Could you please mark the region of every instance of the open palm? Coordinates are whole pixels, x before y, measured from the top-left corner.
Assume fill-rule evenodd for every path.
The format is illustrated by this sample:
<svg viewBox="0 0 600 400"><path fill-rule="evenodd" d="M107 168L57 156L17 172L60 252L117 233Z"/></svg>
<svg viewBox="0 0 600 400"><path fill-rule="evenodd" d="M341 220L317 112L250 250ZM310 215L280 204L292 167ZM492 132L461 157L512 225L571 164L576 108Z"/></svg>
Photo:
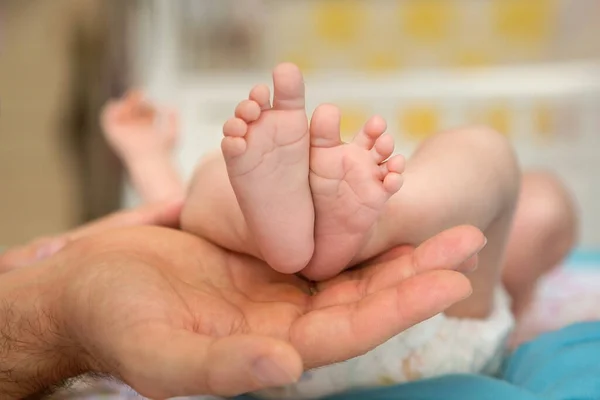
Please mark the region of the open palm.
<svg viewBox="0 0 600 400"><path fill-rule="evenodd" d="M136 227L83 238L69 246L56 257L75 257L83 267L73 271L65 300L72 320L86 322L75 327L93 369L118 376L145 396L155 398L206 393L229 395L269 386L286 384L298 378L302 370L359 356L413 325L441 311L470 294L468 279L453 270L474 256L483 244L483 236L475 228L461 227L442 233L415 249L403 248L390 260L382 260L358 270L347 272L312 289L307 282L294 276L278 274L258 260L224 250L192 235L166 228L152 227Z"/></svg>

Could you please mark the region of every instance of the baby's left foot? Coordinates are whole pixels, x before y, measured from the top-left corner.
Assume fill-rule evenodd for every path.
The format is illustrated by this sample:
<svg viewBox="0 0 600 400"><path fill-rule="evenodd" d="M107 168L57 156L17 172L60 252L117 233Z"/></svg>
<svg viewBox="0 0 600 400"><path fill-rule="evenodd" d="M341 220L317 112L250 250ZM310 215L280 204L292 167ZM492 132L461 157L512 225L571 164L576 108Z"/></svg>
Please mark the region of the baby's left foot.
<svg viewBox="0 0 600 400"><path fill-rule="evenodd" d="M343 143L340 138L340 113L336 106L322 105L315 111L311 123L310 183L315 209L315 251L310 263L302 272L307 277L314 280L321 280L334 276L346 268L367 240L387 200L401 188L403 181L404 159L401 155L391 156L394 149L393 138L389 135L384 135L386 124L382 117L372 117L350 143Z"/></svg>

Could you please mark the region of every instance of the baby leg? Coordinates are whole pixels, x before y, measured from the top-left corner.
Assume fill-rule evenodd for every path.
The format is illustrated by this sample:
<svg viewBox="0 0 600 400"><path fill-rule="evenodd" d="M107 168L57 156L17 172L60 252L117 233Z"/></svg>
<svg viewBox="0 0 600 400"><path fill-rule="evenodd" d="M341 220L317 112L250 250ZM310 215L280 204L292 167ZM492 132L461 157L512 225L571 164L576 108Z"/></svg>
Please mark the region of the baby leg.
<svg viewBox="0 0 600 400"><path fill-rule="evenodd" d="M558 265L568 254L577 239L578 221L576 207L569 192L555 175L545 172L532 172L523 174L522 185L513 227L510 236L507 249L507 254L502 277L507 290L513 299L513 310L517 317L528 306L537 282L540 277Z"/></svg>
<svg viewBox="0 0 600 400"><path fill-rule="evenodd" d="M487 316L492 309L494 288L500 283L501 266L504 262L506 248L520 188L520 171L513 149L505 137L487 128L465 128L440 133L425 141L409 160L406 165L403 188L390 199L371 239L355 262L379 253L385 249L401 243L418 244L435 234L449 227L465 224L474 225L483 231L488 241L486 247L480 252L478 269L469 275L473 288L471 297L449 309L446 313L451 316L481 318Z"/></svg>
<svg viewBox="0 0 600 400"><path fill-rule="evenodd" d="M180 225L182 230L195 234L236 252L248 254L258 258L262 257L252 234L247 225L228 177L225 161L220 152L214 152L201 159L193 174L181 215Z"/></svg>

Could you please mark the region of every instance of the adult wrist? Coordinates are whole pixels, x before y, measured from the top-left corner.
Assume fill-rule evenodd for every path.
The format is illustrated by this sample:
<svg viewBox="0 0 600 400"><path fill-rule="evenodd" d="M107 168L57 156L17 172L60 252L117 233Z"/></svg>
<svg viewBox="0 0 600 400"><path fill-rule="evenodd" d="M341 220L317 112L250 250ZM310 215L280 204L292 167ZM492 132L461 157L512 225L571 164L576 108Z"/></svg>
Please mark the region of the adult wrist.
<svg viewBox="0 0 600 400"><path fill-rule="evenodd" d="M19 399L48 390L68 379L79 375L87 371L86 358L83 351L69 335L66 328L65 314L61 302L64 287L67 283L57 265L52 265L50 259L45 263L41 263L30 267L22 268L0 275L0 399Z"/></svg>

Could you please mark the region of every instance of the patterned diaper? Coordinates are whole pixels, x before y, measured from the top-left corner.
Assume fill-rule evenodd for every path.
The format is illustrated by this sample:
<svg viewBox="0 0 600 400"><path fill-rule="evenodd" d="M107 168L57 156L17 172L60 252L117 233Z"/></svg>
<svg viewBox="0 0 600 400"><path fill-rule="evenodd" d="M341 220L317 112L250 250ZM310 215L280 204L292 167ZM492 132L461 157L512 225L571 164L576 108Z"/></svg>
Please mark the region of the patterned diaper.
<svg viewBox="0 0 600 400"><path fill-rule="evenodd" d="M254 396L270 399L312 399L361 387L379 386L405 382L451 373L481 373L494 374L500 366L504 353L506 342L514 326L514 321L510 308L510 300L505 291L499 287L495 293L495 305L493 313L486 319L482 320L453 318L440 314L411 328L364 355L344 362L307 371L298 383L284 387L259 391Z"/></svg>

